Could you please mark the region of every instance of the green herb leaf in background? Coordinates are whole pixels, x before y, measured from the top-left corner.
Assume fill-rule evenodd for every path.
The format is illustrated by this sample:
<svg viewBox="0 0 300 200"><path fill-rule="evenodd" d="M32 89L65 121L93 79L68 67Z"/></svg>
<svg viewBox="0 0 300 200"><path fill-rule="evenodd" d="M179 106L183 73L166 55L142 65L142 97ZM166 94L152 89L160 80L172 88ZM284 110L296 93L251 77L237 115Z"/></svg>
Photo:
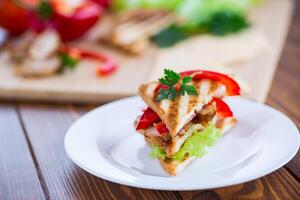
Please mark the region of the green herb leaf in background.
<svg viewBox="0 0 300 200"><path fill-rule="evenodd" d="M43 0L42 0L37 8L37 13L39 18L43 20L49 20L53 15L53 9L49 1Z"/></svg>
<svg viewBox="0 0 300 200"><path fill-rule="evenodd" d="M178 26L174 25L172 25L162 30L152 37L151 40L158 46L163 48L170 47L183 40L187 38L188 37L188 33L183 29Z"/></svg>
<svg viewBox="0 0 300 200"><path fill-rule="evenodd" d="M203 29L206 32L216 35L223 36L229 34L238 32L248 27L249 23L247 22L246 17L236 13L231 12L221 11L210 16L208 20L199 25L199 28Z"/></svg>
<svg viewBox="0 0 300 200"><path fill-rule="evenodd" d="M73 70L79 62L79 59L74 58L69 55L70 54L64 53L60 53L59 56L63 68L68 68Z"/></svg>

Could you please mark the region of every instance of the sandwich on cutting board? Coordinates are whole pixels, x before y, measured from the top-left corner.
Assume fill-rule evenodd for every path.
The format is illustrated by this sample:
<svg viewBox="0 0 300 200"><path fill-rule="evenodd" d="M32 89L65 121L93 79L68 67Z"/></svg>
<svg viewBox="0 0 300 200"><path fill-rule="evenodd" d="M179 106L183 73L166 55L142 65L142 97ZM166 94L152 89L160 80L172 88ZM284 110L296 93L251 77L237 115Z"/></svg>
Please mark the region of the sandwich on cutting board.
<svg viewBox="0 0 300 200"><path fill-rule="evenodd" d="M171 70L164 69L164 77L160 78L159 81L141 85L138 92L141 97L148 106L136 121L136 130L142 134L152 149L150 153L150 157L159 159L161 165L165 171L172 175L176 175L184 169L194 160L203 156L206 152L208 148L212 146L220 139L222 135L233 127L237 121L229 107L222 99L227 96L234 96L240 94L240 88L236 81L227 75L211 71L197 70L184 72L179 74Z"/></svg>

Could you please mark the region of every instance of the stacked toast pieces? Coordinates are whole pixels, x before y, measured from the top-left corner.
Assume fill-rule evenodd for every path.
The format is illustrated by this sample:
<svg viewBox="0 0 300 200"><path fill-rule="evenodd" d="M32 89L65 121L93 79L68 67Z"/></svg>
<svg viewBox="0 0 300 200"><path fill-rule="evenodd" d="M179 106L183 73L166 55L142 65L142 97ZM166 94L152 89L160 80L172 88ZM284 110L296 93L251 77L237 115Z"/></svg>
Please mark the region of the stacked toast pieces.
<svg viewBox="0 0 300 200"><path fill-rule="evenodd" d="M238 85L233 79L226 75L214 72L197 70L181 73L176 76L181 78L177 83L173 85L166 83L168 70L165 70L165 77L156 82L141 85L138 92L139 95L148 106L140 117L136 121L136 130L141 133L152 148L151 156L158 158L163 169L171 175L176 175L182 171L185 167L195 159L204 155L208 147L212 146L222 135L233 127L237 121L229 107L222 99L227 96L239 95L240 89ZM181 88L189 88L190 90L185 91ZM177 95L170 95L172 91ZM177 94L174 90L178 90ZM192 88L195 91L191 92Z"/></svg>

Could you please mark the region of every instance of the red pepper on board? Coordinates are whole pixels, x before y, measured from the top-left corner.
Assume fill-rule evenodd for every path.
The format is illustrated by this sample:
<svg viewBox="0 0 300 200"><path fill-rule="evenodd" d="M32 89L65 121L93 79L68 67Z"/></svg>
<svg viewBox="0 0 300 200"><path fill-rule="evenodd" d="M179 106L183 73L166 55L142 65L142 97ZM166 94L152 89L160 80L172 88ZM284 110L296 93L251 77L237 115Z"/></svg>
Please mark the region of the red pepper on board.
<svg viewBox="0 0 300 200"><path fill-rule="evenodd" d="M66 53L72 57L77 59L86 58L93 59L99 61L104 64L100 64L97 69L97 75L102 76L106 76L111 74L117 70L117 63L111 58L99 52L89 51L84 50L77 48L71 47L73 48L67 47L65 47L60 49L60 52Z"/></svg>
<svg viewBox="0 0 300 200"><path fill-rule="evenodd" d="M140 118L138 124L136 128L136 130L146 129L148 128L154 123L160 122L161 120L157 114L150 108L148 107L144 112Z"/></svg>

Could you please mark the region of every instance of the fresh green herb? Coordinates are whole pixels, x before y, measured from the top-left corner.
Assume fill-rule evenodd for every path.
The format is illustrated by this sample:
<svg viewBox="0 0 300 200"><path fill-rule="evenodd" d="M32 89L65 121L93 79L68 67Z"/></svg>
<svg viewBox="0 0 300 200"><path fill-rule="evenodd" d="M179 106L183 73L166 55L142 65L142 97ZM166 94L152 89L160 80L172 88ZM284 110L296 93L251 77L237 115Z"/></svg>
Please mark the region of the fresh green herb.
<svg viewBox="0 0 300 200"><path fill-rule="evenodd" d="M188 83L192 81L192 77L187 76L185 77L184 77L182 81L182 85L180 91L181 94L184 95L186 94L191 95L197 95L197 91L195 87L191 85L187 85Z"/></svg>
<svg viewBox="0 0 300 200"><path fill-rule="evenodd" d="M175 25L172 25L162 30L155 35L151 38L152 42L153 42L157 45L162 48L170 47L179 42L187 38L188 36L187 32L179 26Z"/></svg>
<svg viewBox="0 0 300 200"><path fill-rule="evenodd" d="M238 32L243 29L248 27L249 23L247 22L246 17L240 14L232 12L221 11L216 13L210 16L210 17L207 21L199 25L200 28L204 29L205 32L212 33L212 34L221 36L226 35L232 33Z"/></svg>
<svg viewBox="0 0 300 200"><path fill-rule="evenodd" d="M79 59L72 57L68 54L66 53L60 53L59 56L60 59L63 67L65 68L74 69L79 62Z"/></svg>
<svg viewBox="0 0 300 200"><path fill-rule="evenodd" d="M192 81L192 77L186 76L181 80L180 75L180 74L168 69L164 69L164 77L159 79L159 82L163 85L167 87L165 88L160 88L157 95L156 100L159 101L166 99L172 100L176 99L179 94L184 95L186 94L191 95L197 95L197 91L195 87L191 85L187 85ZM179 84L180 86L179 92L177 89L176 89Z"/></svg>
<svg viewBox="0 0 300 200"><path fill-rule="evenodd" d="M45 20L49 20L53 15L53 9L49 1L43 0L42 0L39 5L37 9L37 13L40 19Z"/></svg>
<svg viewBox="0 0 300 200"><path fill-rule="evenodd" d="M152 146L150 154L150 157L154 159L155 158L159 158L164 160L166 157L167 156L165 151L159 147L157 146Z"/></svg>

